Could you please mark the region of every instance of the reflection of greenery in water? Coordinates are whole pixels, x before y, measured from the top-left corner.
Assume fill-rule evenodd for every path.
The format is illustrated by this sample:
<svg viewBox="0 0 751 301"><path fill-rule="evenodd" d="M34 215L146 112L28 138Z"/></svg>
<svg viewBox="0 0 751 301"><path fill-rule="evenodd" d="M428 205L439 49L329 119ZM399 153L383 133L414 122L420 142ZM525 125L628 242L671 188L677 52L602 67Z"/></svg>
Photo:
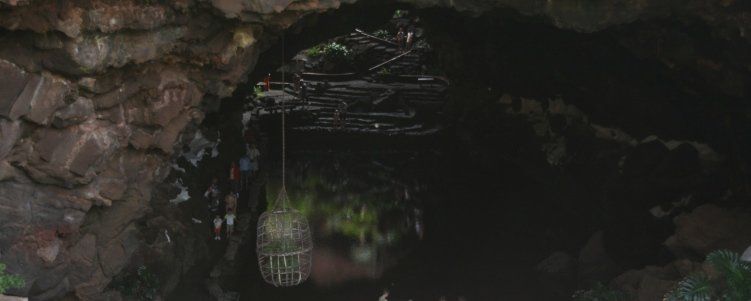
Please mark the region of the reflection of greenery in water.
<svg viewBox="0 0 751 301"><path fill-rule="evenodd" d="M412 205L396 197L407 187L394 179L396 172L391 168L360 158L350 158L338 153L333 159L318 155L303 163L297 162L289 172L287 187L291 205L326 233L313 233L318 237L333 235L340 235L363 244L370 243L377 245L393 245L401 241L409 230L407 219ZM271 193L276 193L278 184L267 190ZM383 221L388 216L399 221ZM274 200L276 196L270 195L268 199Z"/></svg>

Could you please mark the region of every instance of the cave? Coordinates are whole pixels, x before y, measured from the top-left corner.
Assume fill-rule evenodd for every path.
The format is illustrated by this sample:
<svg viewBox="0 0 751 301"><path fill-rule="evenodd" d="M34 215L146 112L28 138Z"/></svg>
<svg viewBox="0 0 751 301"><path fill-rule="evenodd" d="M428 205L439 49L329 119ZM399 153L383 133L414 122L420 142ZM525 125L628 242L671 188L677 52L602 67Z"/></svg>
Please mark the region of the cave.
<svg viewBox="0 0 751 301"><path fill-rule="evenodd" d="M637 1L529 0L68 0L0 0L0 300L347 300L531 300L560 301L751 300L751 36L751 4L738 0ZM269 246L260 238L267 214L279 208L281 191L312 233L304 261L265 261L261 253L272 249L290 255L287 247ZM289 287L281 287L261 271L273 266L302 271Z"/></svg>

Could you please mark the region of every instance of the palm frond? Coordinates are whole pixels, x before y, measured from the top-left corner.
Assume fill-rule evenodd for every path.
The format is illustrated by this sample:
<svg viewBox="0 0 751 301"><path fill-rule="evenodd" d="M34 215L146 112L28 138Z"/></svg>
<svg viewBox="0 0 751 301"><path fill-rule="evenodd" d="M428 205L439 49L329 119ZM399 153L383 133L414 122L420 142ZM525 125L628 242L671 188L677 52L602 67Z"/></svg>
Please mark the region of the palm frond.
<svg viewBox="0 0 751 301"><path fill-rule="evenodd" d="M683 281L679 282L674 295L677 299L674 300L687 301L711 301L714 293L714 290L707 276L703 274L697 274L686 277Z"/></svg>
<svg viewBox="0 0 751 301"><path fill-rule="evenodd" d="M706 260L722 273L726 275L734 273L741 267L741 262L740 257L737 253L727 250L717 250L712 252L707 256Z"/></svg>
<svg viewBox="0 0 751 301"><path fill-rule="evenodd" d="M739 254L728 250L719 250L711 253L707 256L707 261L722 273L726 281L726 290L724 299L730 301L742 301L751 300L751 266L746 262L742 261Z"/></svg>

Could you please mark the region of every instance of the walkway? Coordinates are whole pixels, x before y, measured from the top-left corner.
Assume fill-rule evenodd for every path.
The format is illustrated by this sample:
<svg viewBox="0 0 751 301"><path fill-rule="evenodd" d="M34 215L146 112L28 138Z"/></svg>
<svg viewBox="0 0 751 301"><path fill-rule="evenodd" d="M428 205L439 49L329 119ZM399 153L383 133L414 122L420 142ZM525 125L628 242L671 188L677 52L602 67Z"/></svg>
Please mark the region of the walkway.
<svg viewBox="0 0 751 301"><path fill-rule="evenodd" d="M444 107L449 82L445 78L429 75L418 75L423 68L426 49L414 49L401 53L396 44L364 33L359 30L344 37L344 45L358 52L358 56L377 62L366 71L359 73L332 74L308 72L312 66L308 64L305 68L306 72L300 74L305 86L305 92L291 83L276 83L277 89L265 92L257 101L254 114L259 117L281 113L281 104L283 100L288 111L304 115L305 124L295 124L292 129L303 131L332 131L354 133L370 133L416 135L428 134L439 130L438 126L428 125L426 116L435 115Z"/></svg>

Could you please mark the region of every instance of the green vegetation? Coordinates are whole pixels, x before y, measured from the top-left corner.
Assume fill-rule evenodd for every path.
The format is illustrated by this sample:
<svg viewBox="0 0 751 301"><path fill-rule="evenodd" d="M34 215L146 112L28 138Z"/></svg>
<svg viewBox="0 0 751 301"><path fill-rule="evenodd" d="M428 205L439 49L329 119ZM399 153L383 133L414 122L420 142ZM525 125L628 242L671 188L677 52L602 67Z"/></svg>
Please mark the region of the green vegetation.
<svg viewBox="0 0 751 301"><path fill-rule="evenodd" d="M351 57L352 53L347 47L343 45L336 42L331 42L323 47L323 52L326 57L331 58L347 58Z"/></svg>
<svg viewBox="0 0 751 301"><path fill-rule="evenodd" d="M263 247L263 252L270 254L276 254L296 252L300 250L299 249L295 240L289 238L285 239L278 239L270 241L267 245Z"/></svg>
<svg viewBox="0 0 751 301"><path fill-rule="evenodd" d="M601 283L597 283L592 289L588 290L581 290L574 293L573 298L574 301L624 301L628 299L625 293L615 290L609 288Z"/></svg>
<svg viewBox="0 0 751 301"><path fill-rule="evenodd" d="M376 73L379 75L384 76L391 75L391 70L389 68L383 67Z"/></svg>
<svg viewBox="0 0 751 301"><path fill-rule="evenodd" d="M256 98L259 98L264 96L263 88L261 86L257 85L255 85L253 89L254 94Z"/></svg>
<svg viewBox="0 0 751 301"><path fill-rule="evenodd" d="M742 261L739 254L726 250L718 250L711 253L707 256L706 260L719 274L715 279L704 273L699 273L687 277L678 283L675 289L670 292L665 296L664 300L669 301L744 301L751 300L751 265L747 262Z"/></svg>
<svg viewBox="0 0 751 301"><path fill-rule="evenodd" d="M387 39L391 36L387 30L381 29L379 30L377 30L371 34L374 36L383 39Z"/></svg>
<svg viewBox="0 0 751 301"><path fill-rule="evenodd" d="M409 12L406 10L396 10L393 15L392 18L396 19L397 18L402 18L407 16Z"/></svg>
<svg viewBox="0 0 751 301"><path fill-rule="evenodd" d="M306 55L313 57L317 57L323 55L330 59L345 58L350 58L353 54L351 50L346 47L346 46L336 42L331 42L327 44L320 44L312 47L306 50Z"/></svg>
<svg viewBox="0 0 751 301"><path fill-rule="evenodd" d="M384 212L401 210L405 204L393 201L393 191L362 193L349 193L355 183L349 183L350 187L343 186L338 182L339 178L334 175L327 175L323 173L309 172L305 177L295 181L295 185L288 185L288 191L290 199L290 205L310 220L326 219L326 231L331 231L357 241L363 240L396 243L402 239L404 234L402 229L379 229L379 218ZM272 200L276 198L275 194L278 188L278 183L272 183L267 192L267 199ZM331 197L338 195L347 195L346 202L332 201ZM269 203L269 208L273 207L275 202Z"/></svg>
<svg viewBox="0 0 751 301"><path fill-rule="evenodd" d="M6 293L6 290L16 288L21 288L25 286L25 280L19 276L15 275L8 275L5 273L6 265L0 262L0 294Z"/></svg>
<svg viewBox="0 0 751 301"><path fill-rule="evenodd" d="M113 280L113 286L125 296L144 301L155 300L159 298L158 289L160 284L156 275L144 265L137 268L136 273L127 272L117 277Z"/></svg>
<svg viewBox="0 0 751 301"><path fill-rule="evenodd" d="M318 44L306 50L306 55L310 57L317 57L322 55L323 53L323 49L324 45L322 44Z"/></svg>

